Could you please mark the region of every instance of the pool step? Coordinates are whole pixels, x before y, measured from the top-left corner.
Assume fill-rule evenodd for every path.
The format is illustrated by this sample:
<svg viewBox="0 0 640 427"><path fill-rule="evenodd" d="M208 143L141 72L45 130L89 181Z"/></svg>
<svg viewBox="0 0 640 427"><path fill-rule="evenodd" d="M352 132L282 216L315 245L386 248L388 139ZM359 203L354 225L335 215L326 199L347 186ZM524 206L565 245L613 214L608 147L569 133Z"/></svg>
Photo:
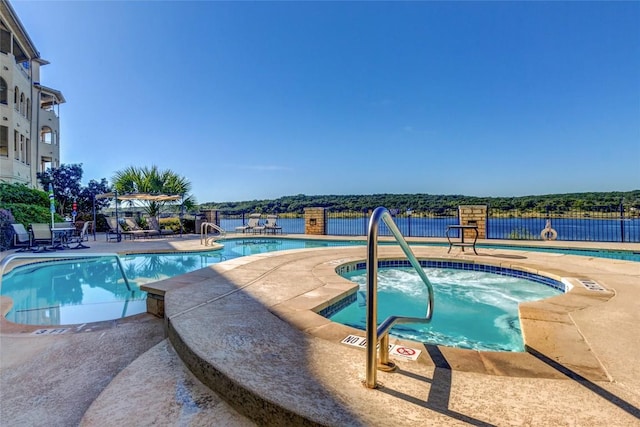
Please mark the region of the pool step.
<svg viewBox="0 0 640 427"><path fill-rule="evenodd" d="M84 415L80 425L85 427L100 426L147 425L173 425L177 426L220 425L234 427L255 426L255 424L232 408L217 395L195 378L180 359L168 341L164 340L149 350L120 372L92 404Z"/></svg>

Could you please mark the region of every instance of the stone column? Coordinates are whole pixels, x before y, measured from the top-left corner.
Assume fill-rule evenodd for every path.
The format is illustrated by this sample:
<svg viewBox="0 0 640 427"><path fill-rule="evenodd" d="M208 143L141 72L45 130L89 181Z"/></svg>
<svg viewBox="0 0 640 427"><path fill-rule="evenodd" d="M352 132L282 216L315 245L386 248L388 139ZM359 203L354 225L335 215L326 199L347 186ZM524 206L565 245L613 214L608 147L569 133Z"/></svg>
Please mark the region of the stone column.
<svg viewBox="0 0 640 427"><path fill-rule="evenodd" d="M488 209L486 205L459 205L459 225L476 225L478 228L478 239L487 239L487 217ZM465 240L472 239L476 236L474 230L464 230L465 234L464 233Z"/></svg>
<svg viewBox="0 0 640 427"><path fill-rule="evenodd" d="M210 209L206 210L202 210L201 213L205 216L204 221L207 222L213 223L218 226L220 226L220 219L219 210L215 209Z"/></svg>
<svg viewBox="0 0 640 427"><path fill-rule="evenodd" d="M316 235L327 235L327 219L326 208L318 207L314 207L312 208L304 208L305 230L305 234Z"/></svg>

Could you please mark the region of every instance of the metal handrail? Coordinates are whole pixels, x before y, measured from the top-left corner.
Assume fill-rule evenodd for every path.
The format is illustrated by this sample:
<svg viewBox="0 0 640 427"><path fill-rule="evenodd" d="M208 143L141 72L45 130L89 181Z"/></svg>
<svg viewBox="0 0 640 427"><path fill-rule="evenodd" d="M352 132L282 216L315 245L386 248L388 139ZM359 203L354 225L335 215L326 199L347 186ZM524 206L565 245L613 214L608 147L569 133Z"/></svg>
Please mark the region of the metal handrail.
<svg viewBox="0 0 640 427"><path fill-rule="evenodd" d="M57 253L40 254L32 253L30 254L22 253L8 255L0 263L0 287L1 289L2 279L6 266L12 261L16 259L36 259L41 258L45 259L56 258L64 259L77 258L86 258L109 257L115 257L116 260L126 286L130 292L131 287L124 270L120 257L115 253L94 253L90 254L70 253L63 254Z"/></svg>
<svg viewBox="0 0 640 427"><path fill-rule="evenodd" d="M200 237L200 244L204 244L204 245L208 246L211 240L214 240L214 237L208 237L208 233L210 228L216 231L220 234L220 237L224 237L226 235L226 231L222 228L216 224L211 222L205 222L201 224Z"/></svg>
<svg viewBox="0 0 640 427"><path fill-rule="evenodd" d="M366 351L367 356L366 365L366 388L377 388L376 381L377 368L384 370L395 370L395 364L389 361L389 330L397 323L427 323L431 321L434 301L432 285L427 277L408 244L397 227L389 211L383 207L377 207L372 214L368 229L367 252L367 294ZM416 318L400 316L391 316L384 320L381 325L377 328L377 282L378 260L377 252L378 226L381 219L386 224L405 254L410 263L414 268L428 289L428 304L425 318ZM379 347L380 367L376 362L376 350L378 346L378 339L380 343Z"/></svg>

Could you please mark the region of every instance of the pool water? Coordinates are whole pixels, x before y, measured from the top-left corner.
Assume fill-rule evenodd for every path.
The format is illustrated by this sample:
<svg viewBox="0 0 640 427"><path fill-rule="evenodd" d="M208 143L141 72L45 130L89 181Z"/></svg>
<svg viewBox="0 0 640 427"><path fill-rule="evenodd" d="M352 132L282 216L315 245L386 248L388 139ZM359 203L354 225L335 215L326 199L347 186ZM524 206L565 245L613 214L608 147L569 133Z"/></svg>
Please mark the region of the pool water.
<svg viewBox="0 0 640 427"><path fill-rule="evenodd" d="M101 257L78 260L37 263L17 268L4 276L2 282L2 295L13 298L13 307L6 317L9 321L22 324L47 325L79 324L121 318L146 311L146 294L134 283L124 281L116 257Z"/></svg>
<svg viewBox="0 0 640 427"><path fill-rule="evenodd" d="M2 277L0 294L12 298L14 308L5 316L9 321L22 324L41 325L62 325L87 323L121 318L146 312L146 292L139 290L141 285L187 273L217 263L239 257L281 250L354 245L349 241L332 241L256 238L225 240L223 249L207 252L127 255L120 258L127 281L123 275L115 257L88 258L40 263L17 267Z"/></svg>
<svg viewBox="0 0 640 427"><path fill-rule="evenodd" d="M0 295L12 297L15 306L6 316L8 320L18 323L44 325L76 324L115 319L141 313L146 311L146 293L140 290L140 285L187 273L219 262L250 255L292 249L364 245L364 240L347 240L336 241L305 239L270 238L262 236L253 236L244 238L223 240L224 248L216 251L188 253L127 255L121 258L129 285L127 286L114 258L40 263L30 267L18 267L3 276L0 291ZM553 252L567 253L560 249Z"/></svg>
<svg viewBox="0 0 640 427"><path fill-rule="evenodd" d="M529 280L491 273L443 268L423 268L434 288L434 308L432 322L425 324L401 324L391 328L391 335L424 343L487 351L524 351L523 342L518 314L518 306L520 302L537 300L561 294L562 292L549 286ZM383 268L378 270L378 319L379 324L391 315L425 317L428 297L427 289L413 268ZM366 330L366 270L356 270L342 275L359 284L357 300L330 317L331 321Z"/></svg>

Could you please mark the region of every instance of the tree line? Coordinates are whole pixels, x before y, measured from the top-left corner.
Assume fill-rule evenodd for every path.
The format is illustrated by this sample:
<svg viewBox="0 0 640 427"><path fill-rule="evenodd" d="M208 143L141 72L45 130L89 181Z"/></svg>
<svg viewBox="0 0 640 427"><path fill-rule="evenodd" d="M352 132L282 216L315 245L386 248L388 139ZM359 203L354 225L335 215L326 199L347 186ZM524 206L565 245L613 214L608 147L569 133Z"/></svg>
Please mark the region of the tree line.
<svg viewBox="0 0 640 427"><path fill-rule="evenodd" d="M409 210L417 212L429 212L435 214L446 214L457 209L459 205L487 205L492 209L507 211L514 210L525 211L543 211L548 208L567 211L576 210L582 211L599 210L603 208L614 210L622 205L626 210L631 209L640 210L640 189L626 192L591 192L511 197L482 197L458 195L404 194L342 195L307 195L301 194L272 199L230 202L207 202L200 205L200 209L216 209L230 213L254 212L271 213L291 213L302 214L305 207L324 207L334 212L367 211L382 206L402 212Z"/></svg>

